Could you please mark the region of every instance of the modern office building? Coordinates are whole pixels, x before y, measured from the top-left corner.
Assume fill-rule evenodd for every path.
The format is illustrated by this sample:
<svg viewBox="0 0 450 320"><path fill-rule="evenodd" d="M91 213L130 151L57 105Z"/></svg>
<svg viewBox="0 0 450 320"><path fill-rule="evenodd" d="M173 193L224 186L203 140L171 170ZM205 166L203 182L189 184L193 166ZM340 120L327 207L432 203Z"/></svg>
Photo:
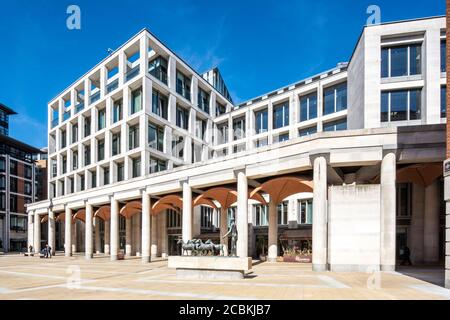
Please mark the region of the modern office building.
<svg viewBox="0 0 450 320"><path fill-rule="evenodd" d="M83 251L89 259L95 252L110 255L112 260L117 259L121 250L127 255L140 255L146 263L153 257L178 254L177 239L208 238L227 244L227 239L223 237L232 218L236 220L238 231L237 255L242 256L267 256L269 261L276 261L278 256L296 253L312 256L313 270L394 270L399 253L406 244L410 248L414 263L443 264L445 254L442 162L445 158L445 17L433 17L364 27L348 63L340 63L332 69L236 105L232 101L218 68L200 75L145 28L64 90L48 104L48 122L49 199L28 205L29 223L29 243L39 250L43 229L48 230L48 240L52 248L64 249L67 256Z"/></svg>
<svg viewBox="0 0 450 320"><path fill-rule="evenodd" d="M9 116L17 113L0 102L0 251L4 252L25 250L27 246L27 217L25 205L36 200L36 181L34 159L39 150L13 138L9 137Z"/></svg>

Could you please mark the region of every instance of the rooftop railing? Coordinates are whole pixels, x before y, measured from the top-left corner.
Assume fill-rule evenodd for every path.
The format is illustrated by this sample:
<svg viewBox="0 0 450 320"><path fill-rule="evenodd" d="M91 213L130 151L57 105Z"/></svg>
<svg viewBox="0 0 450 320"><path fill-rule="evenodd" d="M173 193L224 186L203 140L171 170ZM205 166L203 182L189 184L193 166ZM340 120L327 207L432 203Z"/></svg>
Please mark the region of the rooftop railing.
<svg viewBox="0 0 450 320"><path fill-rule="evenodd" d="M52 120L51 124L52 128L56 127L59 123L59 118L56 118Z"/></svg>
<svg viewBox="0 0 450 320"><path fill-rule="evenodd" d="M76 105L75 109L75 113L77 113L84 109L84 102L79 103L78 105Z"/></svg>
<svg viewBox="0 0 450 320"><path fill-rule="evenodd" d="M132 79L138 75L140 70L140 66L138 65L137 65L126 73L125 80L126 82Z"/></svg>
<svg viewBox="0 0 450 320"><path fill-rule="evenodd" d="M90 104L94 103L100 99L100 91L97 91L97 92L91 95L89 99L90 103Z"/></svg>
<svg viewBox="0 0 450 320"><path fill-rule="evenodd" d="M113 81L106 86L106 90L108 94L109 93L113 91L118 88L119 83L118 79L117 79Z"/></svg>

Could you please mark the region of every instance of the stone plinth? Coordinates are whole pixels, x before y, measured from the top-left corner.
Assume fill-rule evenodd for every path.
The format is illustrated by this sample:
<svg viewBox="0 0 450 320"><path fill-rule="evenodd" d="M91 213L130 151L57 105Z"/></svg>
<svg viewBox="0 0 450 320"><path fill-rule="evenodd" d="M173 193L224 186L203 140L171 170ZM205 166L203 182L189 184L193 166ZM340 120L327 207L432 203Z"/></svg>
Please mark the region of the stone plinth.
<svg viewBox="0 0 450 320"><path fill-rule="evenodd" d="M206 280L211 279L229 279L227 280L243 279L245 274L252 269L252 260L249 256L244 258L238 257L208 256L169 256L168 261L168 267L176 269L177 278L186 279Z"/></svg>

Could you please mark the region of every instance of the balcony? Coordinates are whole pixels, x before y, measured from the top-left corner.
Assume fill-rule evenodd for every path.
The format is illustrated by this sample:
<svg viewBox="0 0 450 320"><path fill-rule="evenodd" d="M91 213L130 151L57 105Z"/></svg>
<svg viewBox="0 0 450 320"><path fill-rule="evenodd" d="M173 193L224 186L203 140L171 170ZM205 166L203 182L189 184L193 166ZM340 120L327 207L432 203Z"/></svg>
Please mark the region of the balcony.
<svg viewBox="0 0 450 320"><path fill-rule="evenodd" d="M167 85L168 81L167 77L167 73L162 70L163 69L158 68L154 68L149 70L149 73L162 82Z"/></svg>
<svg viewBox="0 0 450 320"><path fill-rule="evenodd" d="M106 90L108 94L109 93L117 89L119 84L119 83L118 79L117 79L113 81L106 86Z"/></svg>
<svg viewBox="0 0 450 320"><path fill-rule="evenodd" d="M100 99L100 91L95 92L97 93L92 94L89 98L89 100L90 104L94 103Z"/></svg>
<svg viewBox="0 0 450 320"><path fill-rule="evenodd" d="M59 118L56 118L52 120L51 125L52 128L56 127L59 123Z"/></svg>
<svg viewBox="0 0 450 320"><path fill-rule="evenodd" d="M75 109L75 113L77 113L84 109L84 102L79 103L78 105L76 105Z"/></svg>
<svg viewBox="0 0 450 320"><path fill-rule="evenodd" d="M132 79L136 77L139 73L140 69L140 66L138 65L128 71L125 76L125 82L127 82Z"/></svg>

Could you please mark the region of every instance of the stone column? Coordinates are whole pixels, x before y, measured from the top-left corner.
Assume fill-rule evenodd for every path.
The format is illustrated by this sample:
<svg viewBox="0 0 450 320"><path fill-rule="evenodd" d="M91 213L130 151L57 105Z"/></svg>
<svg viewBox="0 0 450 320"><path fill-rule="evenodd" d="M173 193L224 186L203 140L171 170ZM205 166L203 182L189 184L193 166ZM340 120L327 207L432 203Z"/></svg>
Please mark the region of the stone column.
<svg viewBox="0 0 450 320"><path fill-rule="evenodd" d="M65 211L65 256L68 257L72 256L72 211L66 204Z"/></svg>
<svg viewBox="0 0 450 320"><path fill-rule="evenodd" d="M101 251L101 247L100 228L100 218L96 217L94 219L94 230L95 228L94 234L95 232L94 240L95 246L94 250L96 254L99 254Z"/></svg>
<svg viewBox="0 0 450 320"><path fill-rule="evenodd" d="M71 230L72 246L72 254L76 253L77 251L77 221L76 219L72 222L71 226Z"/></svg>
<svg viewBox="0 0 450 320"><path fill-rule="evenodd" d="M183 201L182 224L182 238L184 242L188 242L187 241L192 239L192 195L191 188L188 183L187 181L186 181L182 183L183 197Z"/></svg>
<svg viewBox="0 0 450 320"><path fill-rule="evenodd" d="M51 254L54 255L55 253L55 216L53 210L49 210L48 213L48 245L50 246L51 250Z"/></svg>
<svg viewBox="0 0 450 320"><path fill-rule="evenodd" d="M111 233L110 234L111 227L110 229L111 225L110 220L105 220L104 223L104 254L106 255L110 255L110 247Z"/></svg>
<svg viewBox="0 0 450 320"><path fill-rule="evenodd" d="M125 254L128 258L129 257L131 256L132 246L132 219L128 217L127 219L126 217L125 234Z"/></svg>
<svg viewBox="0 0 450 320"><path fill-rule="evenodd" d="M134 255L139 256L141 255L141 216L139 213L134 215L132 219L133 233L132 239L133 243L132 245L133 253Z"/></svg>
<svg viewBox="0 0 450 320"><path fill-rule="evenodd" d="M228 222L227 215L228 209L226 208L221 208L220 211L220 242L224 247L224 255L228 257L228 236L224 237L224 236L228 231Z"/></svg>
<svg viewBox="0 0 450 320"><path fill-rule="evenodd" d="M236 253L238 257L248 257L248 189L247 178L244 171L239 171L237 174L237 190L238 194L237 199L237 213L236 222L238 237L237 242Z"/></svg>
<svg viewBox="0 0 450 320"><path fill-rule="evenodd" d="M146 263L150 262L150 249L151 215L151 209L150 196L143 190L142 197L142 253L142 263Z"/></svg>
<svg viewBox="0 0 450 320"><path fill-rule="evenodd" d="M34 252L36 253L40 253L41 249L41 223L39 213L38 215L35 211L34 216Z"/></svg>
<svg viewBox="0 0 450 320"><path fill-rule="evenodd" d="M385 153L381 163L381 175L380 179L381 185L381 233L380 262L382 271L394 271L396 262L396 156L394 152Z"/></svg>
<svg viewBox="0 0 450 320"><path fill-rule="evenodd" d="M113 198L111 198L111 214L110 235L110 239L111 261L114 261L118 259L119 241L119 206L118 201Z"/></svg>
<svg viewBox="0 0 450 320"><path fill-rule="evenodd" d="M276 260L278 253L278 249L277 238L278 234L277 215L277 204L270 197L269 210L269 217L268 240L268 262L276 262Z"/></svg>
<svg viewBox="0 0 450 320"><path fill-rule="evenodd" d="M424 259L424 218L425 202L424 197L425 191L424 186L418 184L412 184L412 205L411 222L409 240L409 245L411 253L411 259L413 264L418 264L423 263Z"/></svg>
<svg viewBox="0 0 450 320"><path fill-rule="evenodd" d="M166 212L165 212L160 215L160 223L159 232L161 232L161 238L160 236L161 242L160 244L161 248L161 258L166 259L168 255L168 247L167 228L167 217Z"/></svg>
<svg viewBox="0 0 450 320"><path fill-rule="evenodd" d="M314 181L313 200L313 213L312 236L312 255L313 271L327 271L327 192L327 161L324 155L319 155L313 159L313 177Z"/></svg>
<svg viewBox="0 0 450 320"><path fill-rule="evenodd" d="M29 250L30 244L33 248L34 251L34 215L33 211L29 211L28 214L28 240L27 251L30 252L30 248Z"/></svg>
<svg viewBox="0 0 450 320"><path fill-rule="evenodd" d="M158 242L157 235L158 237L157 220L157 216L153 215L151 215L151 234L150 232L151 240L151 258L152 260L156 258L157 257L158 247ZM159 214L163 214L165 213L161 213Z"/></svg>
<svg viewBox="0 0 450 320"><path fill-rule="evenodd" d="M439 188L439 184L438 179L431 184L425 188L425 195L424 230L424 263L439 263L439 214L440 209Z"/></svg>
<svg viewBox="0 0 450 320"><path fill-rule="evenodd" d="M91 259L93 256L93 209L91 204L87 203L86 205L85 212L85 255L86 259Z"/></svg>

